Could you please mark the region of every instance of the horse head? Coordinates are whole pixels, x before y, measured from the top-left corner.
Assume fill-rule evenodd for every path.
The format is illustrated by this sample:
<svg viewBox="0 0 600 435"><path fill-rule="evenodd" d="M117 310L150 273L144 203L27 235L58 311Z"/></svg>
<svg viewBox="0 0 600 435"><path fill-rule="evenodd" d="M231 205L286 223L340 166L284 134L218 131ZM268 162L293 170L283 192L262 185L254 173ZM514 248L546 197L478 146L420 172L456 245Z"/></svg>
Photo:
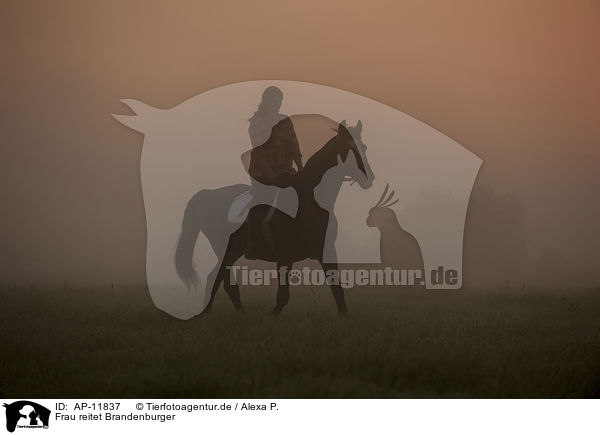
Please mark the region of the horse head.
<svg viewBox="0 0 600 435"><path fill-rule="evenodd" d="M350 127L346 125L345 119L338 125L338 165L344 166L347 177L345 181L357 182L363 189L367 189L371 187L375 178L374 174L367 159L366 154L367 147L362 141L362 123L359 119L355 127Z"/></svg>

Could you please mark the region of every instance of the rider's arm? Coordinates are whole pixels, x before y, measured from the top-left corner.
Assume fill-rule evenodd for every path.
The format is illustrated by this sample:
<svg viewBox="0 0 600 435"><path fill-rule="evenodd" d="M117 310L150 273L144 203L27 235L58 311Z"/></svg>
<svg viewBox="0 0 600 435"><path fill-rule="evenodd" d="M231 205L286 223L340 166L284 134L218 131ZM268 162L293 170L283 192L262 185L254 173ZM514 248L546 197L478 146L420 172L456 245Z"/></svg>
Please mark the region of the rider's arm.
<svg viewBox="0 0 600 435"><path fill-rule="evenodd" d="M299 143L291 119L288 118L290 132L289 130L289 151L291 152L292 158L297 167L299 171L303 169L302 159L302 155L300 149Z"/></svg>

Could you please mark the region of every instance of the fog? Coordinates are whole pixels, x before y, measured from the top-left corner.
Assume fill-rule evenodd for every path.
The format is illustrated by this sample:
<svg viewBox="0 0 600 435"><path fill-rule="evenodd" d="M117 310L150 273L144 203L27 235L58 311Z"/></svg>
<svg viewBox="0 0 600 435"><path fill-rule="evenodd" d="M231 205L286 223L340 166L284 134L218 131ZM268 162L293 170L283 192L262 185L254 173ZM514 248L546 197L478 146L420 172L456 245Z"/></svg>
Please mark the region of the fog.
<svg viewBox="0 0 600 435"><path fill-rule="evenodd" d="M270 78L318 83L359 94L398 109L444 133L483 159L465 228L465 280L474 282L570 286L599 285L597 247L600 241L599 170L600 146L600 58L595 55L600 34L600 6L594 2L505 2L495 5L472 2L371 2L362 6L339 2L304 2L285 6L269 2L196 4L92 2L5 2L0 8L0 43L3 53L1 122L1 279L5 284L56 283L93 284L145 282L146 227L139 170L143 136L119 124L110 113L128 113L119 100L133 97L156 107L171 108L204 91L229 83Z"/></svg>

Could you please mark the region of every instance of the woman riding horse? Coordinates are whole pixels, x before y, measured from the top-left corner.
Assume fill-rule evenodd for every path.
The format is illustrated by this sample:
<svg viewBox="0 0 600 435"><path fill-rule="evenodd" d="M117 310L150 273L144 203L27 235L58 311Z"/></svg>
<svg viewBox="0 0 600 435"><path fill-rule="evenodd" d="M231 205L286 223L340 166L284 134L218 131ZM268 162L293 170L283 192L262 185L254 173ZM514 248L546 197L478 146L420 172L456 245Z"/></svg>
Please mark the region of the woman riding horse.
<svg viewBox="0 0 600 435"><path fill-rule="evenodd" d="M274 86L269 86L263 93L261 102L257 110L250 120L249 133L253 148L250 155L250 162L248 170L251 180L254 203L262 202L271 204L275 209L277 201L277 194L263 186L274 186L282 188L290 186L291 176L297 172L293 165L295 163L298 171L302 169L302 157L292 121L285 115L279 113L283 96L281 90ZM259 219L255 213L249 222L247 259L256 259L256 239L264 239L268 244L273 245L273 236L269 230L269 222L272 217L271 213Z"/></svg>
<svg viewBox="0 0 600 435"><path fill-rule="evenodd" d="M280 175L279 179L283 181L282 185L292 186L298 195L298 213L293 217L270 205L260 204L251 208L245 222L231 234L211 291L210 300L204 312L209 312L216 293L221 283L234 305L239 311L243 311L237 284L228 280L228 269L243 255L248 258L248 240L253 240L256 259L276 262L278 270L285 266L289 271L294 263L309 258L316 259L321 265L326 273L330 270L337 269L337 264L326 263L323 256L330 214L328 210L318 203L315 197L315 188L319 185L327 172L337 168L337 177L340 184L345 177L350 177L358 182L361 187L368 188L372 185L373 176L364 154L364 149L360 149L344 123L338 125L337 135L331 139L308 160L302 171L292 174ZM289 300L289 283L279 282L276 305L273 314L278 315ZM343 291L338 282L330 284L340 315L347 312ZM254 230L253 223L266 221L269 233L274 236L271 242L251 234Z"/></svg>

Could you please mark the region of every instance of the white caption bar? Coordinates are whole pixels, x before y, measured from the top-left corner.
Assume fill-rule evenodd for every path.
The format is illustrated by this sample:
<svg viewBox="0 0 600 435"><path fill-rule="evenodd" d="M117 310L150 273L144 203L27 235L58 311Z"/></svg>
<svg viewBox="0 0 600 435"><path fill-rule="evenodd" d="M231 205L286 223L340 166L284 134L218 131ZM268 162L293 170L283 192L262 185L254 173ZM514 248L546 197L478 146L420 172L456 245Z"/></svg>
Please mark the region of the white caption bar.
<svg viewBox="0 0 600 435"><path fill-rule="evenodd" d="M253 400L219 399L202 400L138 399L90 400L4 399L3 425L13 425L13 432L18 435L37 434L107 434L127 433L164 434L166 430L175 433L187 433L191 430L213 433L307 434L307 432L364 434L373 432L418 434L522 434L541 433L550 434L581 433L596 429L600 402L589 400L279 400Z"/></svg>

